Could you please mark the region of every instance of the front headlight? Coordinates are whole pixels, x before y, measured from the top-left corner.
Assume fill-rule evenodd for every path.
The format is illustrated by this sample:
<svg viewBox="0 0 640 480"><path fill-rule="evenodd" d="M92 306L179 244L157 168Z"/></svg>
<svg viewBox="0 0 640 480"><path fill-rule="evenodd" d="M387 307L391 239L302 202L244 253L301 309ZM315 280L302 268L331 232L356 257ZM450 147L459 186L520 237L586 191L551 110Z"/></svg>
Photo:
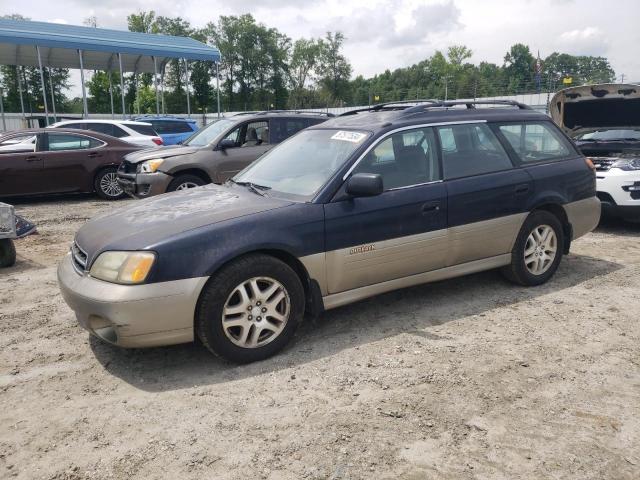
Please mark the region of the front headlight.
<svg viewBox="0 0 640 480"><path fill-rule="evenodd" d="M159 167L164 161L164 159L153 159L142 162L139 168L139 173L152 173L156 172Z"/></svg>
<svg viewBox="0 0 640 480"><path fill-rule="evenodd" d="M155 260L155 254L152 252L142 252L108 251L101 254L93 264L89 272L92 277L109 282L123 284L139 284L144 282Z"/></svg>
<svg viewBox="0 0 640 480"><path fill-rule="evenodd" d="M628 159L620 159L614 162L611 166L611 168L618 168L627 171L640 170L640 158L630 158Z"/></svg>

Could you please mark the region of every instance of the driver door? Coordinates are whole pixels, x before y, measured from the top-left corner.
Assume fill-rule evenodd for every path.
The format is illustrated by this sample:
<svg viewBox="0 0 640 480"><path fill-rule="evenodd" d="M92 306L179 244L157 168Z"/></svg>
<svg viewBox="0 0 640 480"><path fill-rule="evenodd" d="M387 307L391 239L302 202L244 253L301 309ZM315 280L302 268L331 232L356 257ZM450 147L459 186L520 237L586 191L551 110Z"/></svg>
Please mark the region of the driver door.
<svg viewBox="0 0 640 480"><path fill-rule="evenodd" d="M235 146L220 151L217 176L220 183L224 182L235 175L246 167L271 148L269 140L269 134L268 121L263 120L261 121L253 121L242 124L230 132L223 140L233 140Z"/></svg>
<svg viewBox="0 0 640 480"><path fill-rule="evenodd" d="M325 205L327 286L330 294L417 274L445 267L447 253L447 201L446 188L442 182L434 134L431 127L400 132L384 139L365 155L352 173L377 173L383 178L384 192L380 195L372 197L346 198Z"/></svg>

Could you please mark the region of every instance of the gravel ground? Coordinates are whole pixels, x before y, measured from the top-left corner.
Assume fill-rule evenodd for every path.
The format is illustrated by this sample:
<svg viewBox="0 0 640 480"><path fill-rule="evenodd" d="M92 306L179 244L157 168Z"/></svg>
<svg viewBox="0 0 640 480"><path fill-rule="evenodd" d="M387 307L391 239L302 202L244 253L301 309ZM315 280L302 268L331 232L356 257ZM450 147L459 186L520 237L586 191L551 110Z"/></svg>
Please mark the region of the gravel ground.
<svg viewBox="0 0 640 480"><path fill-rule="evenodd" d="M17 266L0 271L0 478L41 479L152 479L159 478L272 479L636 479L640 478L640 225L608 224L576 242L552 281L538 288L513 287L493 272L398 291L329 312L317 321L304 323L291 345L277 357L247 366L230 365L210 355L196 344L144 350L122 350L95 340L77 326L73 315L59 294L55 276L56 264L68 249L74 233L87 218L117 206L88 196L28 200L17 204L17 211L38 224L40 234L19 241Z"/></svg>

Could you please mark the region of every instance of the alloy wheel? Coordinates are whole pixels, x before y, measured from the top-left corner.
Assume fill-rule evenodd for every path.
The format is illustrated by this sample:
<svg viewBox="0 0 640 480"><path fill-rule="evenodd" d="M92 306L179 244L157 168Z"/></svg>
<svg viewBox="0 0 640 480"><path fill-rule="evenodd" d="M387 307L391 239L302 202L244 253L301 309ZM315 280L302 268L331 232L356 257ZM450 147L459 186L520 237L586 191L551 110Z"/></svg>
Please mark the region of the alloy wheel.
<svg viewBox="0 0 640 480"><path fill-rule="evenodd" d="M120 186L117 181L117 173L113 172L109 172L104 174L100 180L100 188L103 193L107 196L112 197L118 197L123 194L123 190Z"/></svg>
<svg viewBox="0 0 640 480"><path fill-rule="evenodd" d="M194 182L182 182L176 189L176 191L180 190L184 190L197 187L200 186Z"/></svg>
<svg viewBox="0 0 640 480"><path fill-rule="evenodd" d="M254 277L236 286L229 296L224 306L222 317L222 326L225 334L230 341L241 348L255 348L264 346L274 340L282 333L289 318L291 307L290 297L284 286L275 279L267 277Z"/></svg>
<svg viewBox="0 0 640 480"><path fill-rule="evenodd" d="M527 270L534 275L543 275L551 266L556 256L557 248L557 237L554 230L548 225L539 225L532 230L527 239L524 251L524 259Z"/></svg>

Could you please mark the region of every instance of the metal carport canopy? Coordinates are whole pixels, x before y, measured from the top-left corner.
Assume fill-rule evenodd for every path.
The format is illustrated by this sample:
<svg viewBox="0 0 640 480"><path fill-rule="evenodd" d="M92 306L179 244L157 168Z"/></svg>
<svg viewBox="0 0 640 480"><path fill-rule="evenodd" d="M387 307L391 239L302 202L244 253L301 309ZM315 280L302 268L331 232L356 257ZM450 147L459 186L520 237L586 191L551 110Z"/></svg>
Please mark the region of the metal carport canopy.
<svg viewBox="0 0 640 480"><path fill-rule="evenodd" d="M219 50L191 38L152 34L41 22L0 19L0 64L11 65L38 66L36 46L39 46L45 65L56 68L81 68L77 52L83 50L83 65L85 69L100 70L118 70L117 53L122 54L122 71L154 73L153 56L160 65L171 59L202 60L218 63L221 59Z"/></svg>

